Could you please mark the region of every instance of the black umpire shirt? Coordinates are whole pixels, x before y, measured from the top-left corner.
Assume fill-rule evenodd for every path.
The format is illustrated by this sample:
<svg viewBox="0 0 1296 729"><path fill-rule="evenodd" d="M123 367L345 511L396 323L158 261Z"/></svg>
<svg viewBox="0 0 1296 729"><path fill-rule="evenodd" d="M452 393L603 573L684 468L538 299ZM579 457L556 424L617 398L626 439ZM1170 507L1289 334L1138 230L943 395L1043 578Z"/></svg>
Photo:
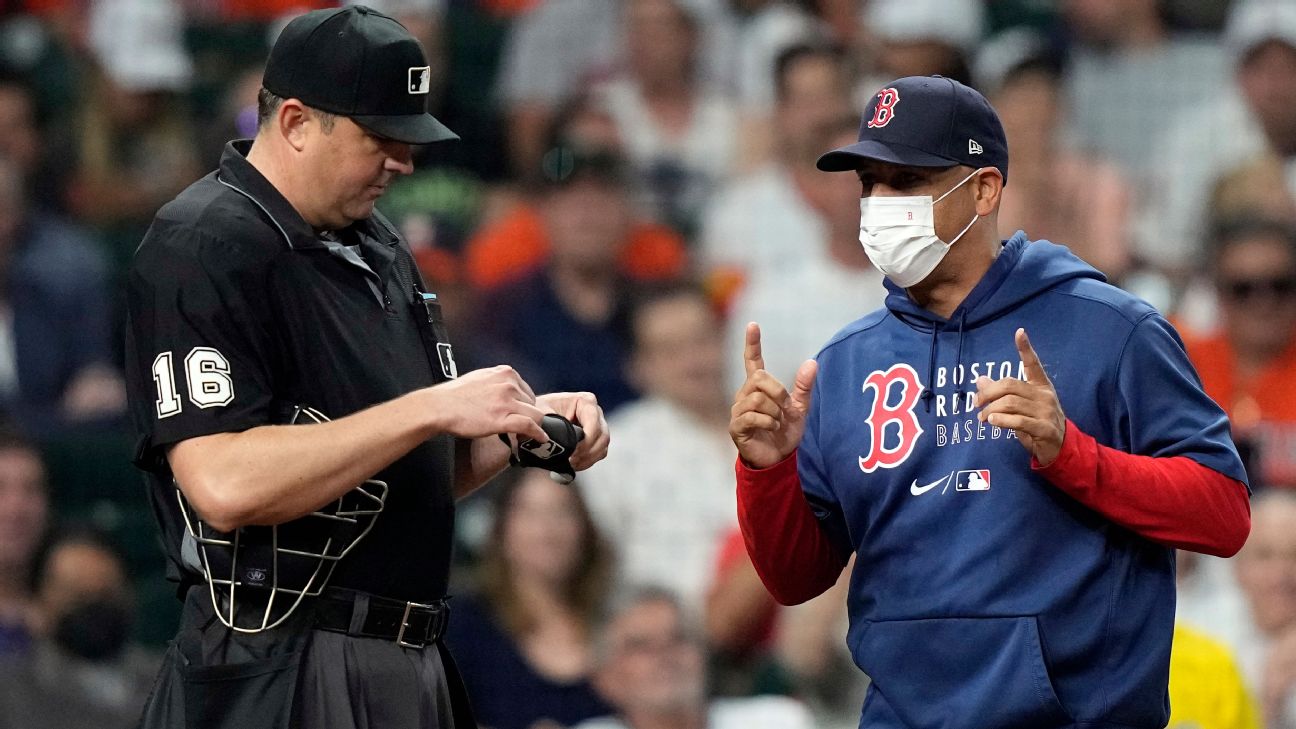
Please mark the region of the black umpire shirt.
<svg viewBox="0 0 1296 729"><path fill-rule="evenodd" d="M294 405L308 405L335 419L455 376L453 358L435 300L418 279L409 250L389 222L378 214L333 235L318 236L281 194L245 159L250 141L227 144L218 170L197 181L160 210L135 255L129 278L126 371L133 418L141 438L136 461L146 470L152 499L175 578L201 579L185 568L179 551L184 528L164 448L192 437L282 423ZM370 533L338 565L329 584L403 600L429 601L446 595L453 525L453 438L441 436L424 443L374 477L389 483L387 503Z"/></svg>

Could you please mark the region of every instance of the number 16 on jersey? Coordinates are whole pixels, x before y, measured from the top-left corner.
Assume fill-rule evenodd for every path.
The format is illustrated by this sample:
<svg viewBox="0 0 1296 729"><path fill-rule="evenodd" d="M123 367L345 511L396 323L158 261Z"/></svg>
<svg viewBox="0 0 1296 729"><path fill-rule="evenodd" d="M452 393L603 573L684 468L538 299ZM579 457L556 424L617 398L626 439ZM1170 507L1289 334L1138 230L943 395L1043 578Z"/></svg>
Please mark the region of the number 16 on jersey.
<svg viewBox="0 0 1296 729"><path fill-rule="evenodd" d="M185 358L183 364L188 400L201 409L228 405L235 397L229 362L218 350L208 347L194 347ZM173 353L165 350L155 358L152 367L152 375L157 387L156 409L159 420L182 412L183 406L177 387Z"/></svg>

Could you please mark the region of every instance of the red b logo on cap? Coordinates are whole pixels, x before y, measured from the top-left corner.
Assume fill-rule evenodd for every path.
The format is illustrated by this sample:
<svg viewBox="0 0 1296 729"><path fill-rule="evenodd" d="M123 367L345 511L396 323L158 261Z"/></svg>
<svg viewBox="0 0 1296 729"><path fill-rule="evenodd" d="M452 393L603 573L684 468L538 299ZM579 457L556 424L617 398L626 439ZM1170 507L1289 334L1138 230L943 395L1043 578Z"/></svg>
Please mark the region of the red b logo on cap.
<svg viewBox="0 0 1296 729"><path fill-rule="evenodd" d="M878 128L885 127L895 116L894 108L900 98L898 92L895 88L886 88L878 93L878 102L873 117L867 124L867 128Z"/></svg>

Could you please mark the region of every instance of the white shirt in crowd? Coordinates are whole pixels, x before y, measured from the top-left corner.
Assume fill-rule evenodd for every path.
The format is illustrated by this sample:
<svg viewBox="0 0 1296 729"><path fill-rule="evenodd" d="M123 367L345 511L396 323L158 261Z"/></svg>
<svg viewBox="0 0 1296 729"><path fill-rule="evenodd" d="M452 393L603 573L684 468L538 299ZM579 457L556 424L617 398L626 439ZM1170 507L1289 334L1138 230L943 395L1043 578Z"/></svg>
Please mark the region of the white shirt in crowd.
<svg viewBox="0 0 1296 729"><path fill-rule="evenodd" d="M619 558L618 578L624 587L659 585L675 592L691 615L700 617L705 597L715 571L719 549L728 533L737 526L733 446L724 428L703 424L682 408L661 398L647 397L620 407L609 419L609 428L626 447L610 449L605 460L577 478L600 532L611 542Z"/></svg>

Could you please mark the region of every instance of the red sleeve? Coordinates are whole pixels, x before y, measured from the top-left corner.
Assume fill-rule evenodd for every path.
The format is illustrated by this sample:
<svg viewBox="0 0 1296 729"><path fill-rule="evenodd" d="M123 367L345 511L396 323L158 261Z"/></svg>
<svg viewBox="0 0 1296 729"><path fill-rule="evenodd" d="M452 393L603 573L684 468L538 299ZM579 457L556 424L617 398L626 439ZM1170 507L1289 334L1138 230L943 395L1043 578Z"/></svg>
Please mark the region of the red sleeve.
<svg viewBox="0 0 1296 729"><path fill-rule="evenodd" d="M1057 459L1045 468L1032 459L1032 468L1078 501L1118 524L1148 539L1167 546L1224 557L1235 555L1246 540L1250 529L1249 495L1244 484L1206 467L1185 456L1161 458L1126 453L1100 444L1068 420L1062 448Z"/></svg>
<svg viewBox="0 0 1296 729"><path fill-rule="evenodd" d="M797 470L797 456L795 451L786 459L766 469L751 469L739 458L736 464L738 519L748 553L763 583L778 602L785 605L799 604L819 595L835 584L849 558L832 545L805 497L800 485Z"/></svg>

